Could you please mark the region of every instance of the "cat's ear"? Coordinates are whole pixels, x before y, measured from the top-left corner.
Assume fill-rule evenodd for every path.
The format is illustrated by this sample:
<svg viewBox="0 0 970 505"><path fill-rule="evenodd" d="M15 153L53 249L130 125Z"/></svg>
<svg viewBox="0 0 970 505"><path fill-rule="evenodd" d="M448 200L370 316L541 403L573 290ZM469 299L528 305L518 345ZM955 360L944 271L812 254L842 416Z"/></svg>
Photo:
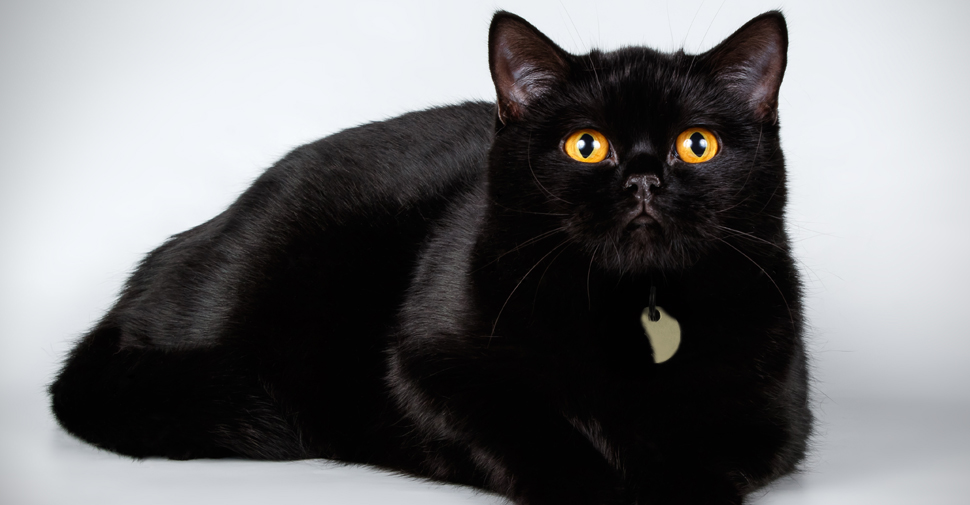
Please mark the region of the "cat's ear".
<svg viewBox="0 0 970 505"><path fill-rule="evenodd" d="M773 123L777 120L778 95L787 62L788 37L786 23L782 14L777 11L769 11L751 20L705 55L713 64L716 78L732 91L739 94L749 103L758 119Z"/></svg>
<svg viewBox="0 0 970 505"><path fill-rule="evenodd" d="M503 124L521 118L526 108L536 99L553 88L566 77L568 68L568 54L530 24L523 19L511 13L500 11L493 17L489 34L489 62L492 76L497 92L499 118Z"/></svg>

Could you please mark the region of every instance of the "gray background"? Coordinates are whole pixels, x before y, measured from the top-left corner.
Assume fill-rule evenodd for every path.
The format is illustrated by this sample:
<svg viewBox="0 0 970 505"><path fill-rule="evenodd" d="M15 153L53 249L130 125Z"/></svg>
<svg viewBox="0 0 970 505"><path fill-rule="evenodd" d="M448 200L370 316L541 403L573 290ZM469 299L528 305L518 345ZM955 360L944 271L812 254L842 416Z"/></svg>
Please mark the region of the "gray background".
<svg viewBox="0 0 970 505"><path fill-rule="evenodd" d="M342 467L319 461L289 463L133 461L87 447L58 430L46 410L44 388L71 344L107 310L135 263L168 236L203 222L225 208L259 173L292 148L350 126L437 104L494 97L485 55L490 13L501 7L519 13L571 52L638 44L695 52L707 49L757 14L780 6L788 17L791 45L780 105L791 184L789 223L805 278L815 381L813 402L820 419L816 443L802 475L783 481L755 500L758 504L847 503L966 503L970 488L970 346L965 315L970 303L970 163L968 157L970 2L717 1L562 1L514 2L226 2L202 1L0 2L0 494L1 503L264 503L281 500L297 503L501 503L500 499L461 488L433 485L364 468Z"/></svg>

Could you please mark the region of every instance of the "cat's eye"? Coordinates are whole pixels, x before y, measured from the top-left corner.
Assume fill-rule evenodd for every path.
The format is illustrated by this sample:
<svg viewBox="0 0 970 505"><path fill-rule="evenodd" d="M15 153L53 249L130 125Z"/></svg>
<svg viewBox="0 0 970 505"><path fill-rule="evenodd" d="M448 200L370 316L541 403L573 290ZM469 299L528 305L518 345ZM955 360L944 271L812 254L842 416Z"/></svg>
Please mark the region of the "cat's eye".
<svg viewBox="0 0 970 505"><path fill-rule="evenodd" d="M682 132L677 138L675 146L680 159L688 163L699 163L708 161L715 156L719 148L716 136L708 129L697 127L692 127Z"/></svg>
<svg viewBox="0 0 970 505"><path fill-rule="evenodd" d="M567 155L573 159L581 162L590 163L597 163L604 160L608 155L610 150L608 141L603 134L595 130L589 129L582 129L571 134L565 141L563 148Z"/></svg>

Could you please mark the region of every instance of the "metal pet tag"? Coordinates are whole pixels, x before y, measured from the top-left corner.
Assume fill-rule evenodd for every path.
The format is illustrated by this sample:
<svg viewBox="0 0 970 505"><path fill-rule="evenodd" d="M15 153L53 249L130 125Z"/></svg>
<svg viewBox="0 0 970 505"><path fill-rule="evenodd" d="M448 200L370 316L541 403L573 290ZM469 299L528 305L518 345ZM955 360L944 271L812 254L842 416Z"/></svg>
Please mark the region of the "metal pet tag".
<svg viewBox="0 0 970 505"><path fill-rule="evenodd" d="M657 306L655 310L659 318L655 321L651 320L650 313L650 307L645 308L641 315L641 323L653 349L654 363L662 363L673 357L679 347L681 336L680 326L677 320L664 311L661 307Z"/></svg>

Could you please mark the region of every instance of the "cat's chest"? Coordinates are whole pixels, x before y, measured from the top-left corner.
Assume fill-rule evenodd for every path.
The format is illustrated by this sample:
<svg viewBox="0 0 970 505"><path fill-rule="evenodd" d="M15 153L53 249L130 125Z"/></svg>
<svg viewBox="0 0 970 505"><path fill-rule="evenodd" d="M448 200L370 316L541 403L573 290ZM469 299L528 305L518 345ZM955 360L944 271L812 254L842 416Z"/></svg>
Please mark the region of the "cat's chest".
<svg viewBox="0 0 970 505"><path fill-rule="evenodd" d="M687 300L669 296L651 301L649 295L613 301L596 312L573 317L566 321L559 321L541 331L544 344L560 348L559 355L563 357L562 363L569 368L614 376L619 380L642 381L675 376L681 374L706 375L705 370L723 369L740 340L759 331L731 311L728 302L719 303L715 300ZM650 321L651 307L655 315L663 315L658 321Z"/></svg>

